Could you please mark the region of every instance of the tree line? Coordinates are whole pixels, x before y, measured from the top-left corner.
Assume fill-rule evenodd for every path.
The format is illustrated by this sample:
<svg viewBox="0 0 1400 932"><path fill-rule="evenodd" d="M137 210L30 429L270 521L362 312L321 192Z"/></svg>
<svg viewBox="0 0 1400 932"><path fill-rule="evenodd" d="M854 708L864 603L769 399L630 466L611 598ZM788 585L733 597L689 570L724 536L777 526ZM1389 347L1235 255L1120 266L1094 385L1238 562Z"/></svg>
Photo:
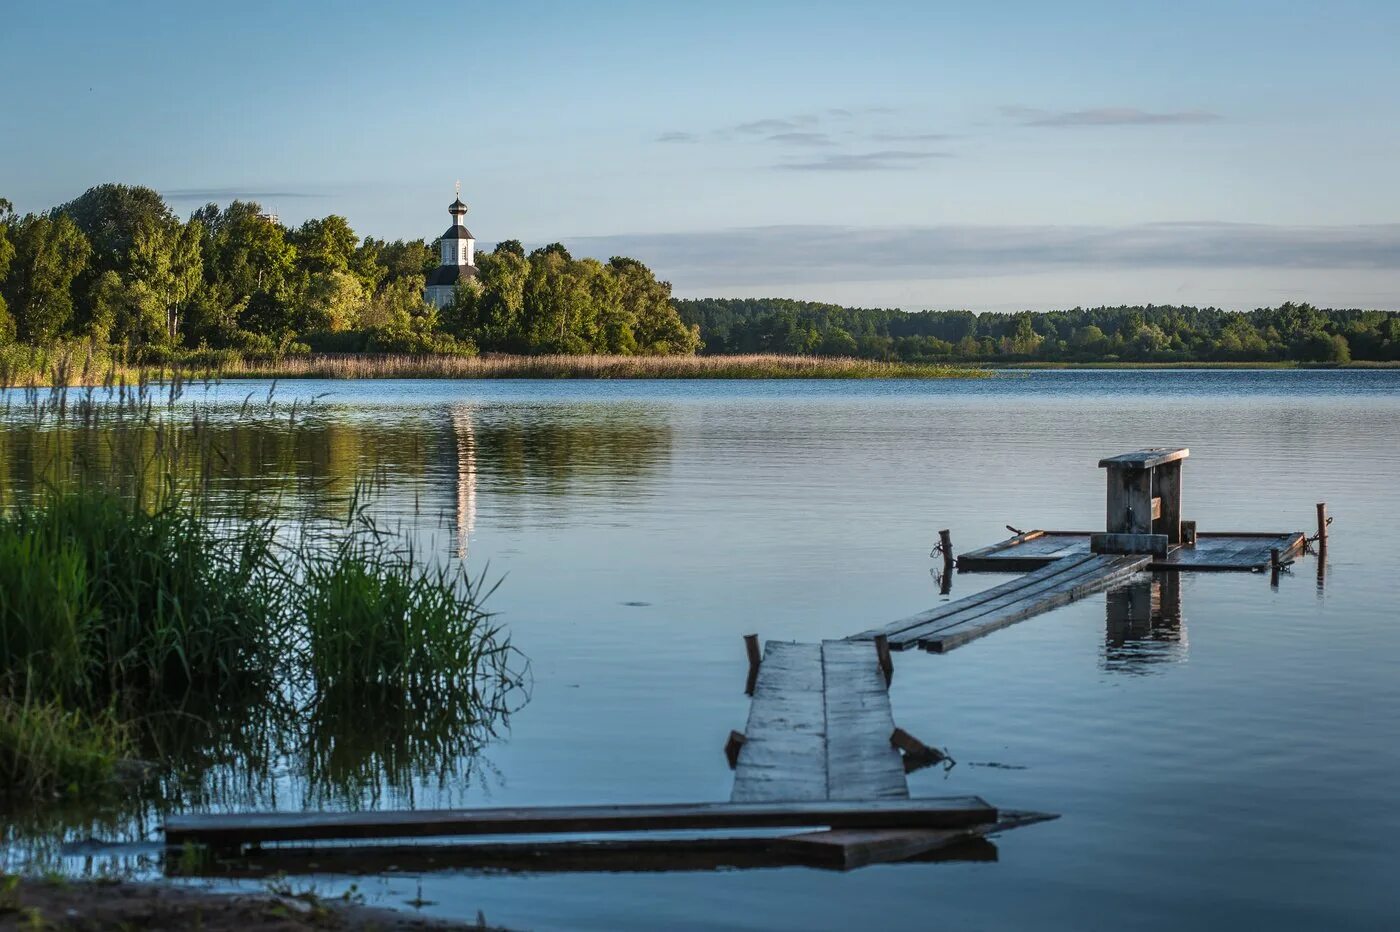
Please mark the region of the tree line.
<svg viewBox="0 0 1400 932"><path fill-rule="evenodd" d="M13 341L41 347L72 338L123 348L137 361L156 361L202 347L264 356L310 351L681 354L785 353L917 362L965 361L1330 362L1400 360L1400 312L1324 309L1293 303L1245 312L1174 306L1103 307L1009 314L862 308L784 299L673 299L667 284L634 258L575 259L558 243L528 252L514 239L477 253L478 272L441 311L422 301L425 277L439 262L431 241L362 239L343 216L331 215L288 228L249 201L205 205L183 220L150 188L105 183L52 210L20 216L0 197L0 346Z"/></svg>
<svg viewBox="0 0 1400 932"><path fill-rule="evenodd" d="M105 183L50 211L16 216L10 202L0 199L0 341L43 346L68 338L127 348L139 360L158 359L196 348L229 349L252 355L274 355L316 349L347 351L673 354L695 352L699 333L683 324L670 301L670 287L639 262L618 256L606 263L573 257L558 243L528 253L514 239L477 254L478 276L458 288L453 303L440 311L422 300L425 277L439 262L430 241L361 239L344 217L332 215L289 228L248 200L204 206L182 221L151 188Z"/></svg>
<svg viewBox="0 0 1400 932"><path fill-rule="evenodd" d="M785 299L697 299L674 301L684 322L700 327L704 354L794 353L896 360L905 362L1000 361L1268 362L1288 361L1333 363L1400 360L1400 311L1335 310L1294 303L1244 312L1181 306L1131 306L1084 308L1048 312L986 313L860 308Z"/></svg>

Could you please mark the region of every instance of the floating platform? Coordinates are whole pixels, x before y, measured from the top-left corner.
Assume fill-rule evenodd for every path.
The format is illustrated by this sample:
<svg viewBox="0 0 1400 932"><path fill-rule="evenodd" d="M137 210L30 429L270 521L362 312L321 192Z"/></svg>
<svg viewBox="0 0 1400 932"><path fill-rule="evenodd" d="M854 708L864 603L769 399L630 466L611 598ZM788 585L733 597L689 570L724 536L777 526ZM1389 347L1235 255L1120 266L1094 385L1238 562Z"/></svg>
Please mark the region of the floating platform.
<svg viewBox="0 0 1400 932"><path fill-rule="evenodd" d="M1194 544L1175 544L1169 548L1165 557L1153 556L1147 568L1158 571L1249 571L1266 570L1271 567L1273 550L1277 550L1281 560L1287 560L1303 552L1306 536L1301 532L1276 533L1226 532L1198 532ZM955 559L959 572L1027 572L1043 568L1059 560L1090 555L1091 531L1030 530L987 547L961 554Z"/></svg>

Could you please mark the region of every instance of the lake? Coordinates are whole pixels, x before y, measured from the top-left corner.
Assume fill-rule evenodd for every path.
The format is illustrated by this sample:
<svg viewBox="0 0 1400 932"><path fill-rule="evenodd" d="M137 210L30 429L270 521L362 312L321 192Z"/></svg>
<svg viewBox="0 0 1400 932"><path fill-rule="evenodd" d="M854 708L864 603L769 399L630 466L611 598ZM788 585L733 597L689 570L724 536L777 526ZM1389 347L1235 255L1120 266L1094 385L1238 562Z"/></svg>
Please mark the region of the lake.
<svg viewBox="0 0 1400 932"><path fill-rule="evenodd" d="M879 866L842 874L800 869L652 874L435 874L356 878L370 902L401 907L421 894L425 913L534 929L1120 928L1392 928L1400 905L1392 875L1400 853L1400 628L1396 620L1400 520L1400 371L1025 371L983 380L832 382L337 382L227 383L187 394L230 417L248 393L299 406L298 427L275 461L291 502L317 482L376 472L375 510L407 528L438 559L460 560L498 587L488 603L529 662L534 684L495 738L444 782L428 772L374 790L379 805L518 805L727 800L732 778L721 747L746 720L744 634L809 641L843 636L926 609L942 600L930 550L946 527L959 551L990 544L1017 528L1099 529L1104 519L1102 457L1149 445L1188 445L1184 514L1203 530L1314 531L1314 502L1326 501L1334 518L1325 577L1309 555L1271 587L1267 574L1183 574L1179 588L1140 589L1161 604L1150 623L1124 626L1113 605L1133 593L1097 594L944 655L898 653L891 695L896 723L959 761L910 775L913 795L980 794L997 806L1058 812L1063 818L1000 836L996 862ZM953 598L1005 581L1002 574L956 575ZM268 443L230 427L241 454L256 462ZM320 876L318 887L333 894L348 881ZM67 866L81 873L101 861L74 857ZM267 791L287 807L299 797ZM147 824L127 836L156 838Z"/></svg>

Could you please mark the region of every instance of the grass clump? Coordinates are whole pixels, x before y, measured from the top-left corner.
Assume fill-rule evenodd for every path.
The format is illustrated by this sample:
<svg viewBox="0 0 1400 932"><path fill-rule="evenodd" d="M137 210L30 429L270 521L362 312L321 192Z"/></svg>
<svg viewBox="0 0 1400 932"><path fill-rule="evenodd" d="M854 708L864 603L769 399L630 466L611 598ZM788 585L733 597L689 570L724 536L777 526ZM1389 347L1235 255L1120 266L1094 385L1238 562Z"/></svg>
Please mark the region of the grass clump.
<svg viewBox="0 0 1400 932"><path fill-rule="evenodd" d="M68 701L98 707L114 699L143 706L142 696L217 690L226 683L265 666L259 655L270 647L282 587L270 532L264 524L222 529L176 499L148 513L130 500L98 488L54 492L37 503L0 516L0 659L5 670L27 670L30 689Z"/></svg>
<svg viewBox="0 0 1400 932"><path fill-rule="evenodd" d="M127 728L109 711L94 715L64 707L55 700L41 701L0 697L0 785L10 797L32 799L76 794L112 783L129 757L132 746Z"/></svg>

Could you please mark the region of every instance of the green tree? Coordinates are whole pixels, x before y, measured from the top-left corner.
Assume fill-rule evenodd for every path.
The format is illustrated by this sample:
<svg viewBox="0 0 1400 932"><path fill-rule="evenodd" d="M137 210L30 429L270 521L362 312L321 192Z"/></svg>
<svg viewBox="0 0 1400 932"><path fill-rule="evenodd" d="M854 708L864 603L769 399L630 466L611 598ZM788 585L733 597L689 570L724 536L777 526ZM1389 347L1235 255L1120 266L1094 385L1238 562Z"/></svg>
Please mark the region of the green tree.
<svg viewBox="0 0 1400 932"><path fill-rule="evenodd" d="M14 256L6 281L5 296L15 320L17 335L25 341L42 344L55 340L74 315L73 282L87 265L91 248L85 236L67 215L41 216L30 214L13 226Z"/></svg>
<svg viewBox="0 0 1400 932"><path fill-rule="evenodd" d="M16 331L14 319L10 314L3 293L3 285L6 279L15 254L15 249L9 238L9 227L13 220L13 204L5 198L0 198L0 345L12 341L15 337Z"/></svg>

